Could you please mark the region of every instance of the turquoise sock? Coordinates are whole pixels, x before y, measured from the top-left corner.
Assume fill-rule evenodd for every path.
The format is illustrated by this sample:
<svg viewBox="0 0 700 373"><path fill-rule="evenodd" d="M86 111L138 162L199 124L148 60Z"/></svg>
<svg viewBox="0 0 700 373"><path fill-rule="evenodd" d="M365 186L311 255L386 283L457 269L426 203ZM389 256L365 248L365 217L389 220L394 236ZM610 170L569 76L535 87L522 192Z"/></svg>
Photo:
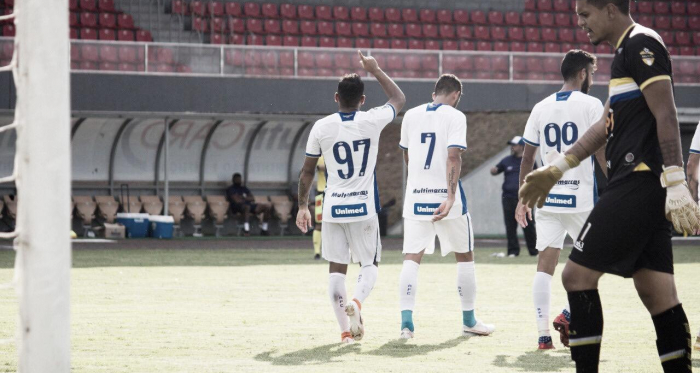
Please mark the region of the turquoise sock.
<svg viewBox="0 0 700 373"><path fill-rule="evenodd" d="M476 320L474 314L474 310L469 310L471 311L463 311L463 325L467 326L468 327L472 327L476 324Z"/></svg>
<svg viewBox="0 0 700 373"><path fill-rule="evenodd" d="M401 329L408 328L412 333L414 330L414 326L412 318L412 311L410 310L405 310L401 311L401 316L402 320Z"/></svg>

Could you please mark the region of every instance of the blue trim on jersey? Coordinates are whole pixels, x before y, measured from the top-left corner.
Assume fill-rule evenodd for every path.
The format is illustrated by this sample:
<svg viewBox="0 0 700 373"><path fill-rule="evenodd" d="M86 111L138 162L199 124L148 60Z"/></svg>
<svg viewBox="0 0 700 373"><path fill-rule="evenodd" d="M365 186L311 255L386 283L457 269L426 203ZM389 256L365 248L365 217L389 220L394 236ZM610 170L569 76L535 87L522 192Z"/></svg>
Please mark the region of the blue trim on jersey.
<svg viewBox="0 0 700 373"><path fill-rule="evenodd" d="M624 101L634 99L639 97L643 95L642 94L641 90L635 90L633 91L627 92L616 95L610 97L610 103L612 104L620 101Z"/></svg>
<svg viewBox="0 0 700 373"><path fill-rule="evenodd" d="M468 228L467 226L468 232L468 252L474 251L473 250L473 245L472 247L471 237L472 235L470 227L471 227L471 224L469 215L466 215L468 223Z"/></svg>
<svg viewBox="0 0 700 373"><path fill-rule="evenodd" d="M461 199L462 203L462 215L466 214L468 210L467 208L467 204L466 197L465 193L462 187L461 180L459 180L458 183L460 194Z"/></svg>
<svg viewBox="0 0 700 373"><path fill-rule="evenodd" d="M306 155L307 157L318 158L322 156L322 154L315 155L315 154L306 153Z"/></svg>
<svg viewBox="0 0 700 373"><path fill-rule="evenodd" d="M689 152L692 153L696 154L700 154L700 150L698 150L690 149Z"/></svg>
<svg viewBox="0 0 700 373"><path fill-rule="evenodd" d="M403 147L400 143L398 146L400 146L398 147L404 150L408 150L408 148L407 147Z"/></svg>
<svg viewBox="0 0 700 373"><path fill-rule="evenodd" d="M595 169L595 156L591 156L591 158L593 169L593 182L594 180L593 187L593 199L594 205L596 204L599 198L597 185L597 181Z"/></svg>
<svg viewBox="0 0 700 373"><path fill-rule="evenodd" d="M384 106L388 106L391 107L391 108L393 112L393 118L396 118L396 110L393 106L392 104L388 103Z"/></svg>
<svg viewBox="0 0 700 373"><path fill-rule="evenodd" d="M450 145L446 147L449 148L458 148L466 150L467 148L467 147L459 145Z"/></svg>
<svg viewBox="0 0 700 373"><path fill-rule="evenodd" d="M343 122L348 121L354 121L354 118L357 112L355 112L357 111L349 113L339 112L338 113L341 118L341 119Z"/></svg>
<svg viewBox="0 0 700 373"><path fill-rule="evenodd" d="M438 104L429 103L426 108L426 112L435 111L441 106L443 105L442 103Z"/></svg>
<svg viewBox="0 0 700 373"><path fill-rule="evenodd" d="M523 141L528 144L532 146L539 147L540 145L541 144L533 142L526 140L528 139L522 138Z"/></svg>
<svg viewBox="0 0 700 373"><path fill-rule="evenodd" d="M373 173L374 181L374 187L375 207L376 213L379 213L381 210L379 193L376 175L376 167Z"/></svg>
<svg viewBox="0 0 700 373"><path fill-rule="evenodd" d="M557 92L556 95L556 101L567 101L573 92L574 91L564 91L562 92Z"/></svg>

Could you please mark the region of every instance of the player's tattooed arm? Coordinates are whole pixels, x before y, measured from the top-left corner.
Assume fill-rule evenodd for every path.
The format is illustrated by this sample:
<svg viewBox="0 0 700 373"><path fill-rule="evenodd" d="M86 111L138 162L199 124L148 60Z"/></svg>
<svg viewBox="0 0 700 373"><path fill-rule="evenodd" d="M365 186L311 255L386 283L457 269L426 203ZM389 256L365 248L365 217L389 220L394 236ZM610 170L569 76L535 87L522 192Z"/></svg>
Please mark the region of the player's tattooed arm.
<svg viewBox="0 0 700 373"><path fill-rule="evenodd" d="M298 192L298 202L299 208L308 208L308 203L309 193L312 185L318 158L306 157L300 173L299 179Z"/></svg>
<svg viewBox="0 0 700 373"><path fill-rule="evenodd" d="M680 133L675 103L673 95L673 88L670 80L659 80L648 85L642 92L649 107L657 122L657 135L659 140L659 144L663 159L664 166L682 166L683 162L680 138Z"/></svg>
<svg viewBox="0 0 700 373"><path fill-rule="evenodd" d="M461 172L461 164L462 166L461 153L465 150L460 148L448 148L447 169L448 198L449 199L454 200L456 195L457 186L459 181L459 177Z"/></svg>
<svg viewBox="0 0 700 373"><path fill-rule="evenodd" d="M610 104L608 99L605 105L602 118L599 121L592 125L590 129L580 138L573 145L565 154L568 155L570 154L575 156L579 161L587 158L594 154L606 145L607 139L606 125L609 111ZM608 167L604 167L605 170Z"/></svg>

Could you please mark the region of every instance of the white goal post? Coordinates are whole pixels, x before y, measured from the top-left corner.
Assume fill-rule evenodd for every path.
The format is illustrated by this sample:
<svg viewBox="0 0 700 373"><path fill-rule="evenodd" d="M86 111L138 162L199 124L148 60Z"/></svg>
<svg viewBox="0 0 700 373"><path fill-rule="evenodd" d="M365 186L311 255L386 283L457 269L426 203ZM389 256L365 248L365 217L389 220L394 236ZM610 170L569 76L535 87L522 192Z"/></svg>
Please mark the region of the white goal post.
<svg viewBox="0 0 700 373"><path fill-rule="evenodd" d="M18 200L15 276L14 282L19 297L18 348L19 355L18 370L23 373L47 372L66 373L70 372L70 271L71 267L70 216L71 171L70 164L70 115L69 0L20 0L15 2L16 39L14 76L17 93L15 120L17 135L17 151L14 171Z"/></svg>

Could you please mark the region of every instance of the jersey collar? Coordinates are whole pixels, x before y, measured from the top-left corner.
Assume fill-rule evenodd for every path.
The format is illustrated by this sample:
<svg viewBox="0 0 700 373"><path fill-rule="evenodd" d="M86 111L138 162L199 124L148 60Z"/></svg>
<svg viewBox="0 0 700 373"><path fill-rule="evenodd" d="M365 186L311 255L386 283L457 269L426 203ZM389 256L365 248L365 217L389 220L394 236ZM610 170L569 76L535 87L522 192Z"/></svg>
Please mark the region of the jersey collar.
<svg viewBox="0 0 700 373"><path fill-rule="evenodd" d="M633 22L623 33L619 39L616 45L615 49L618 49L625 37L632 28L637 25L637 24Z"/></svg>
<svg viewBox="0 0 700 373"><path fill-rule="evenodd" d="M338 113L340 117L343 122L348 121L353 121L357 111L356 111L348 113L340 112L338 112Z"/></svg>
<svg viewBox="0 0 700 373"><path fill-rule="evenodd" d="M429 103L426 108L426 111L436 111L439 107L443 105L442 103L437 104L431 103Z"/></svg>

